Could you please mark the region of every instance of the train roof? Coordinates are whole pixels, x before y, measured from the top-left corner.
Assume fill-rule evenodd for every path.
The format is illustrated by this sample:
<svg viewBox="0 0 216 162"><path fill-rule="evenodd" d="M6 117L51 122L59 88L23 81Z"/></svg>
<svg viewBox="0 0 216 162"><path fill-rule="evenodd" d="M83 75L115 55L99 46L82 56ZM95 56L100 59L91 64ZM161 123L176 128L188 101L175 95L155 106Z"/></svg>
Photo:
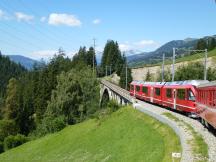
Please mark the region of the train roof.
<svg viewBox="0 0 216 162"><path fill-rule="evenodd" d="M209 82L210 81L202 80L187 80L185 81L166 82L153 82L137 81L132 81L131 84L144 85L165 85L170 86L185 85L189 85L198 86L204 84L208 84ZM216 85L216 82L215 83Z"/></svg>
<svg viewBox="0 0 216 162"><path fill-rule="evenodd" d="M201 84L198 86L196 87L201 88L207 87L216 86L216 81L211 81L213 82L209 82L207 83Z"/></svg>
<svg viewBox="0 0 216 162"><path fill-rule="evenodd" d="M201 84L205 84L209 82L210 81L202 80L187 80L185 81L180 81L170 82L166 82L165 86L166 85L190 85L197 86Z"/></svg>

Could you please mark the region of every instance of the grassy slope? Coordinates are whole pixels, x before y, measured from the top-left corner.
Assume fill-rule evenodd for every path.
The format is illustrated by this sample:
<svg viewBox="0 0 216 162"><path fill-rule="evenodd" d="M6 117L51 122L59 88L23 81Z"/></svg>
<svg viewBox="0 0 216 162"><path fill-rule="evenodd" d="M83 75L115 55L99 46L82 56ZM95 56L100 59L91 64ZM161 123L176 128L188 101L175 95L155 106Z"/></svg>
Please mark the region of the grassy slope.
<svg viewBox="0 0 216 162"><path fill-rule="evenodd" d="M186 56L181 58L177 58L176 60L176 64L177 63L188 61L194 61L199 59L203 59L204 57L204 53L197 53L197 54ZM138 64L134 64L134 66L132 65L133 68L148 67L159 66L163 63L161 62L154 64L144 64L141 62L136 63ZM216 47L215 49L209 52L208 53L208 57L211 57L216 58ZM165 62L166 65L172 64L172 60L168 60L166 61Z"/></svg>
<svg viewBox="0 0 216 162"><path fill-rule="evenodd" d="M46 136L37 140L29 142L21 146L6 152L0 155L0 161L9 162L31 162L36 161L45 162L50 161L50 162L73 161L87 161L91 162L102 161L146 161L156 162L161 161L171 161L170 156L172 152L181 151L179 139L169 127L160 123L154 119L141 113L136 110L129 108L123 108L108 117L99 120L93 119L73 126L69 126L60 132Z"/></svg>

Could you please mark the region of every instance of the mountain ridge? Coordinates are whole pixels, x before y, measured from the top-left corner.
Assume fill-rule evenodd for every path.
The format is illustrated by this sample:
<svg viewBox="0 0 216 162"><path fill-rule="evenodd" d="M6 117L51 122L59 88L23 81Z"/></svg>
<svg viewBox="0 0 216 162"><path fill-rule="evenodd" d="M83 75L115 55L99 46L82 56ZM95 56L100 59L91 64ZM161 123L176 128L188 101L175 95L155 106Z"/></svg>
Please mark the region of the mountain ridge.
<svg viewBox="0 0 216 162"><path fill-rule="evenodd" d="M194 49L195 46L200 38L187 38L183 40L173 40L166 43L154 51L150 52L142 52L142 53L130 56L127 57L128 62L129 66L135 66L139 65L156 63L158 60L162 60L162 55L165 54L167 58L168 57L172 57L172 54L173 48L178 48L178 52L176 52L177 57L185 51L185 50ZM211 35L213 36L206 36L202 38L206 40L210 38L216 38L216 35Z"/></svg>
<svg viewBox="0 0 216 162"><path fill-rule="evenodd" d="M11 59L10 60L15 62L16 63L20 64L29 70L33 68L34 64L36 64L40 62L38 61L22 55L5 55L7 56Z"/></svg>

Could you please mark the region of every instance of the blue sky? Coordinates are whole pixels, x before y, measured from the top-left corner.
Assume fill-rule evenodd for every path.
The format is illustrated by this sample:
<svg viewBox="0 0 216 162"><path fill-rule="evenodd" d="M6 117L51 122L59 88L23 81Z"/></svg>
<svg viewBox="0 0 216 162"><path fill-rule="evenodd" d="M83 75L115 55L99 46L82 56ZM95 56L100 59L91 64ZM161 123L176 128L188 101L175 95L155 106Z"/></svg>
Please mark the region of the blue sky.
<svg viewBox="0 0 216 162"><path fill-rule="evenodd" d="M21 54L35 59L51 57L60 46L66 51L68 56L72 56L80 47L84 45L88 47L93 44L93 38L96 38L97 51L101 51L108 39L117 40L122 50L129 50L150 51L171 40L184 39L188 37L198 38L203 36L216 34L216 5L214 0L120 0L88 0L7 0L0 0L0 49L3 54Z"/></svg>

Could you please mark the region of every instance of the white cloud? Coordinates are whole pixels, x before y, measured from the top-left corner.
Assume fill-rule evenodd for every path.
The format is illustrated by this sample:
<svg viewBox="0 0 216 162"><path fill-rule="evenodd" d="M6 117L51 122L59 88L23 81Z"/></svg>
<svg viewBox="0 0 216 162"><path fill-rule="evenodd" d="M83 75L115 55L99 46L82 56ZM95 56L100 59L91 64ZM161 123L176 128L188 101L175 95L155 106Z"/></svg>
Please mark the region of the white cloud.
<svg viewBox="0 0 216 162"><path fill-rule="evenodd" d="M47 60L53 57L55 53L56 55L57 51L58 50L43 50L41 51L35 51L30 54L30 57L38 60L40 59L44 59Z"/></svg>
<svg viewBox="0 0 216 162"><path fill-rule="evenodd" d="M54 55L58 53L58 50L43 50L39 51L35 51L33 52L29 55L27 56L37 60L44 59L45 61L49 61ZM75 51L68 51L70 52L65 52L66 56L69 56L67 57L71 58L79 51L73 52Z"/></svg>
<svg viewBox="0 0 216 162"><path fill-rule="evenodd" d="M19 21L24 21L29 22L33 20L34 18L34 16L25 14L26 13L19 12L15 12L15 16L18 22Z"/></svg>
<svg viewBox="0 0 216 162"><path fill-rule="evenodd" d="M152 45L156 45L157 43L155 41L151 40L141 40L141 41L134 43L137 45L143 47Z"/></svg>
<svg viewBox="0 0 216 162"><path fill-rule="evenodd" d="M93 19L93 24L96 24L94 25L99 24L101 23L101 20L99 19L95 19L94 21Z"/></svg>
<svg viewBox="0 0 216 162"><path fill-rule="evenodd" d="M52 25L57 25L55 26L60 25L75 26L81 26L82 23L81 22L76 16L67 14L63 14L51 13L49 16L48 23Z"/></svg>
<svg viewBox="0 0 216 162"><path fill-rule="evenodd" d="M126 51L131 50L132 47L127 43L123 44L124 43L120 44L119 43L119 47L121 51Z"/></svg>
<svg viewBox="0 0 216 162"><path fill-rule="evenodd" d="M4 15L4 13L1 9L0 11L0 17L1 19Z"/></svg>
<svg viewBox="0 0 216 162"><path fill-rule="evenodd" d="M46 17L44 16L40 18L41 23L42 22L45 22L46 21Z"/></svg>
<svg viewBox="0 0 216 162"><path fill-rule="evenodd" d="M159 43L156 42L152 40L140 40L142 41L135 42L131 42L125 41L127 42L121 43L120 42L119 47L121 51L128 51L133 50L138 51L136 50L141 51L145 51L145 52L154 50L159 47Z"/></svg>
<svg viewBox="0 0 216 162"><path fill-rule="evenodd" d="M8 14L2 10L0 8L0 21L1 19L4 20L9 20Z"/></svg>

